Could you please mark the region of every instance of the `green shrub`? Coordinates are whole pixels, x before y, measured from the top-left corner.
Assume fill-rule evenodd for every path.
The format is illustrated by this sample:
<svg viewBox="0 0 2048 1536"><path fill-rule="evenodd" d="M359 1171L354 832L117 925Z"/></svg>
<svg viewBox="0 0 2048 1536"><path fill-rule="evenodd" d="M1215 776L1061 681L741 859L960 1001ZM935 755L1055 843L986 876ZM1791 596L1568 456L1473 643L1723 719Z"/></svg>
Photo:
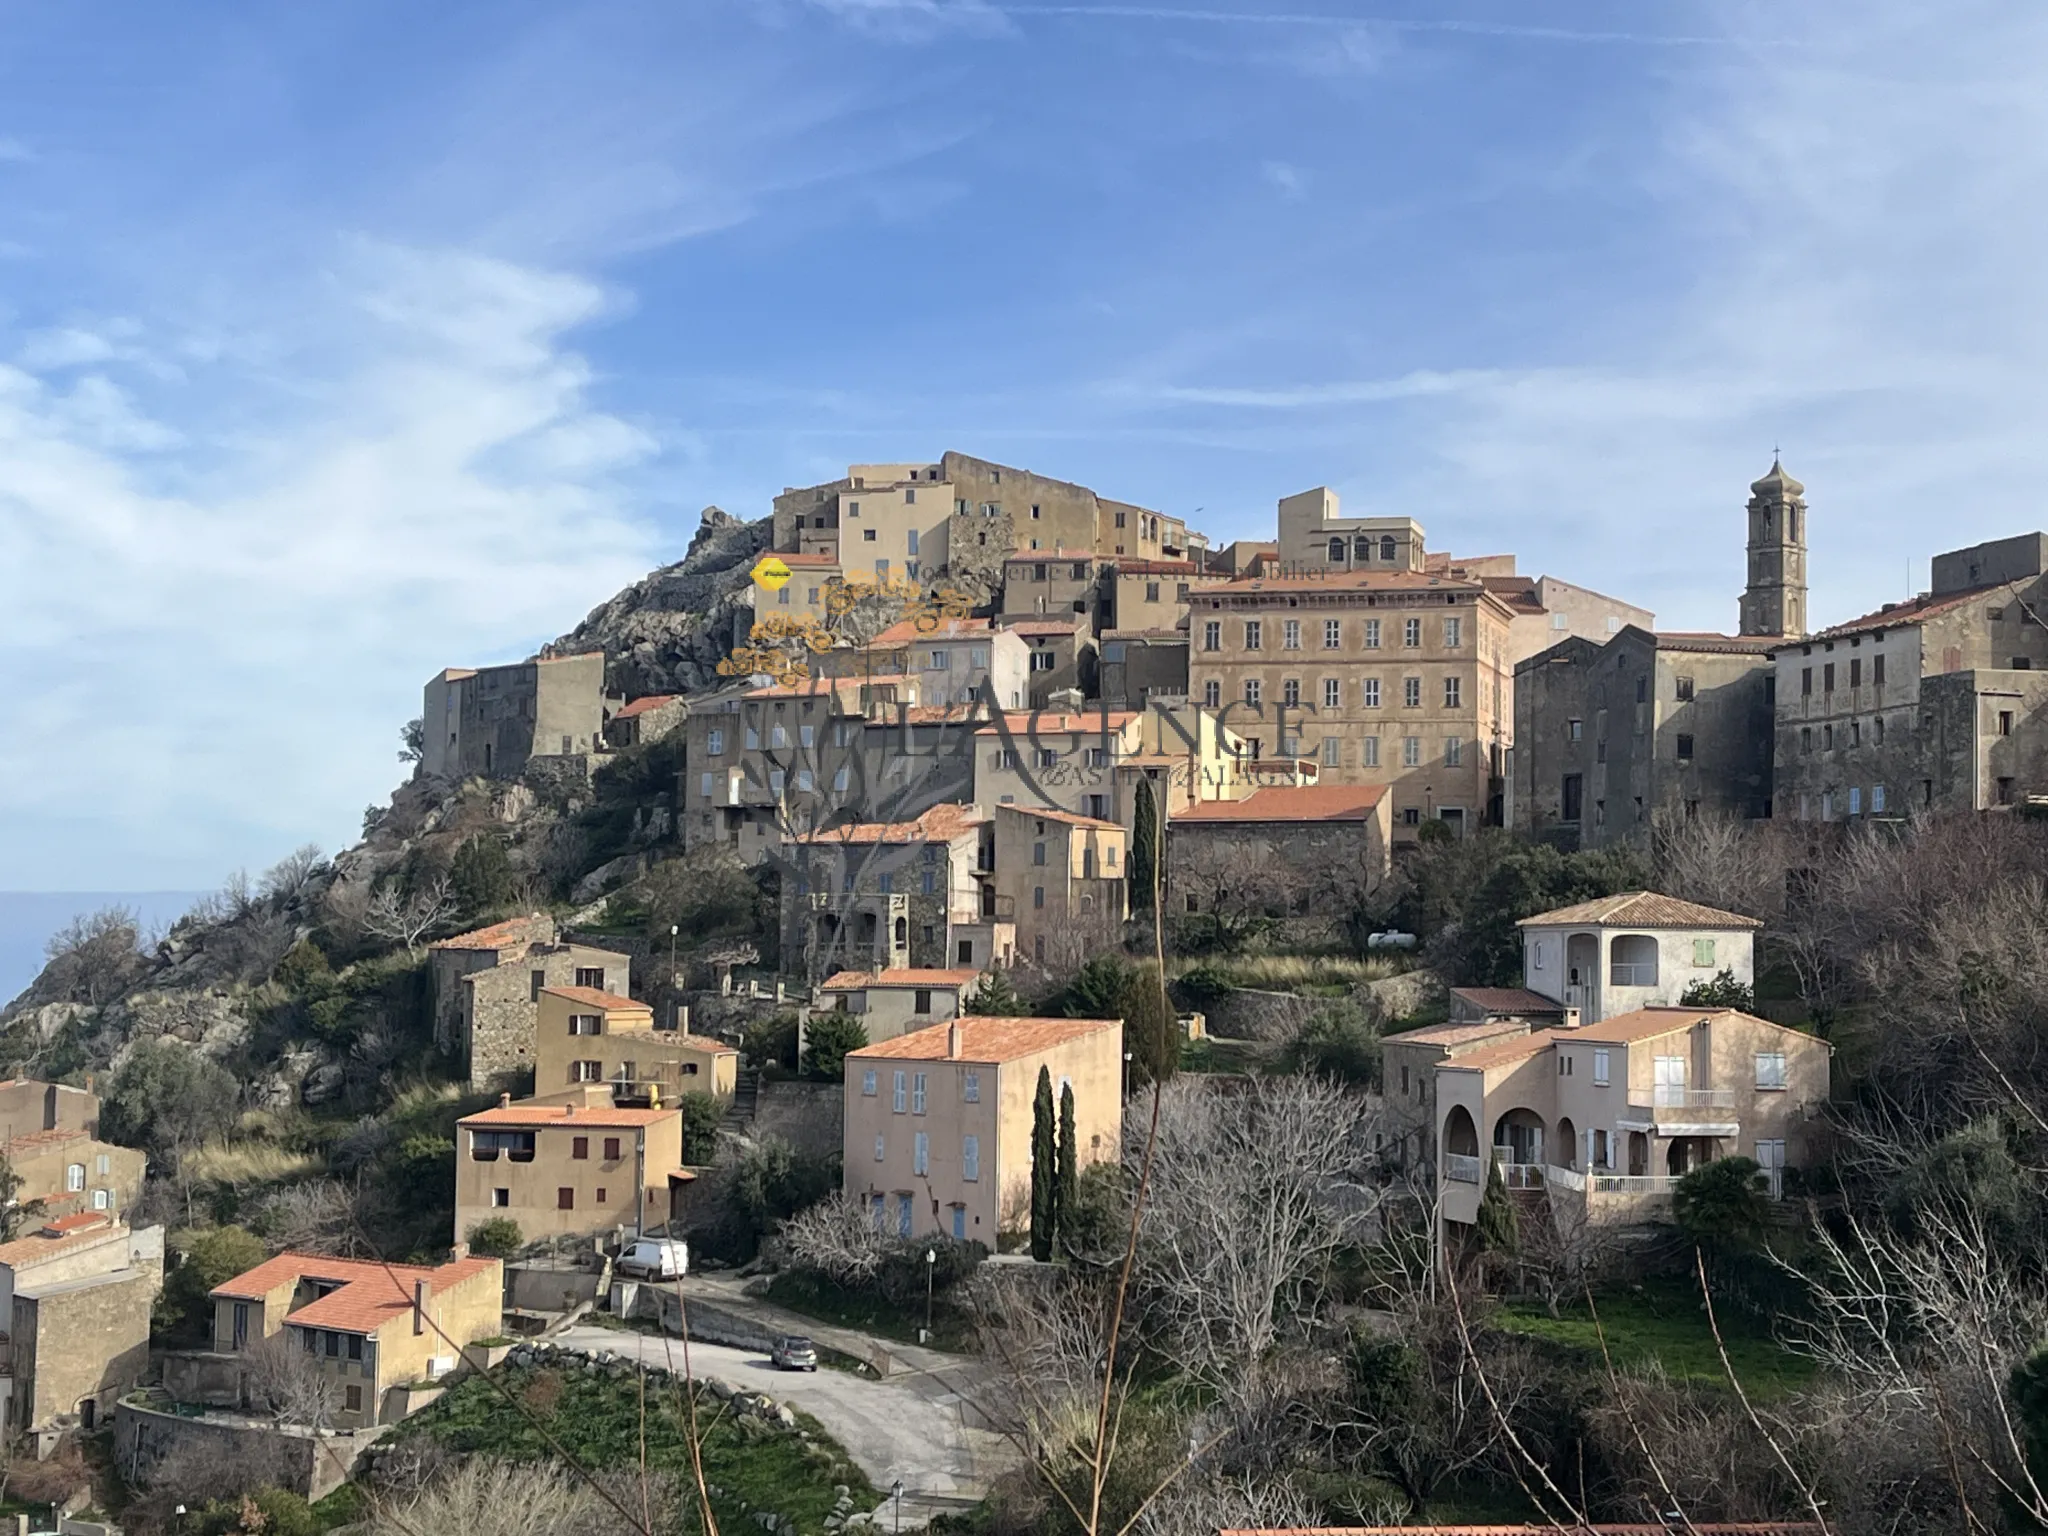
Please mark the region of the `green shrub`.
<svg viewBox="0 0 2048 1536"><path fill-rule="evenodd" d="M748 1061L758 1068L778 1068L794 1071L797 1067L798 1017L791 1010L753 1021L742 1036L741 1051Z"/></svg>
<svg viewBox="0 0 2048 1536"><path fill-rule="evenodd" d="M314 1536L319 1527L308 1503L297 1494L274 1486L238 1498L210 1501L191 1516L190 1530L197 1536L241 1536L259 1531L264 1536Z"/></svg>
<svg viewBox="0 0 2048 1536"><path fill-rule="evenodd" d="M274 970L273 979L293 993L302 995L332 983L333 971L326 953L309 939L302 939L292 946Z"/></svg>
<svg viewBox="0 0 2048 1536"><path fill-rule="evenodd" d="M515 878L503 838L493 833L478 833L464 842L453 857L449 871L452 891L466 918L473 919L506 906L512 901L516 888Z"/></svg>
<svg viewBox="0 0 2048 1536"><path fill-rule="evenodd" d="M1003 970L997 968L984 975L974 988L961 999L961 1010L964 1015L995 1017L1018 1017L1026 1015L1026 1006Z"/></svg>
<svg viewBox="0 0 2048 1536"><path fill-rule="evenodd" d="M1331 1078L1361 1087L1375 1087L1380 1080L1381 1040L1377 1029L1361 1008L1347 1001L1334 1001L1321 1006L1307 1019L1282 1056L1288 1070Z"/></svg>
<svg viewBox="0 0 2048 1536"><path fill-rule="evenodd" d="M677 1103L681 1116L682 1157L687 1165L703 1166L712 1162L716 1154L718 1133L727 1113L726 1104L710 1092L692 1091L683 1094Z"/></svg>
<svg viewBox="0 0 2048 1536"><path fill-rule="evenodd" d="M108 1087L103 1104L101 1132L107 1141L143 1147L159 1164L175 1166L179 1156L213 1136L226 1135L236 1124L239 1087L234 1076L194 1048L157 1039L138 1045Z"/></svg>
<svg viewBox="0 0 2048 1536"><path fill-rule="evenodd" d="M1680 1229L1703 1247L1723 1252L1750 1252L1760 1247L1777 1219L1761 1167L1751 1158L1736 1156L1717 1159L1682 1176L1673 1192L1673 1217Z"/></svg>
<svg viewBox="0 0 2048 1536"><path fill-rule="evenodd" d="M263 1262L269 1255L265 1245L258 1236L238 1226L221 1226L192 1232L183 1242L180 1262L169 1272L156 1304L155 1322L158 1331L174 1342L196 1345L210 1343L214 1308L208 1293L216 1287Z"/></svg>
<svg viewBox="0 0 2048 1536"><path fill-rule="evenodd" d="M1753 1013L1755 1008L1755 994L1752 986L1736 980L1732 969L1725 968L1711 979L1691 982L1684 991L1680 1000L1680 1006L1706 1008L1731 1008Z"/></svg>
<svg viewBox="0 0 2048 1536"><path fill-rule="evenodd" d="M827 1012L813 1015L806 1028L802 1065L803 1076L814 1081L842 1081L844 1077L844 1061L848 1052L869 1044L866 1028L857 1016L849 1013Z"/></svg>
<svg viewBox="0 0 2048 1536"><path fill-rule="evenodd" d="M467 1232L467 1243L472 1253L478 1257L508 1258L517 1252L524 1244L523 1232L517 1222L509 1218L493 1217L474 1223Z"/></svg>
<svg viewBox="0 0 2048 1536"><path fill-rule="evenodd" d="M1206 1009L1237 989L1229 972L1211 963L1203 962L1186 969L1175 981L1176 989L1187 1004L1196 1009Z"/></svg>

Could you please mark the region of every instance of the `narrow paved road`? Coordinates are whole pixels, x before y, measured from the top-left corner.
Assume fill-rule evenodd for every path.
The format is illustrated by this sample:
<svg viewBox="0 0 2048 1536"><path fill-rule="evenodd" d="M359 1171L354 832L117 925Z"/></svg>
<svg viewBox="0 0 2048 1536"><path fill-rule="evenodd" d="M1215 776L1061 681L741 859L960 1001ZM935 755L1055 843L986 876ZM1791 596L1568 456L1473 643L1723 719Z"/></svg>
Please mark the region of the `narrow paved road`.
<svg viewBox="0 0 2048 1536"><path fill-rule="evenodd" d="M842 1371L790 1372L777 1370L763 1352L694 1341L688 1345L690 1370L697 1378L720 1377L737 1387L763 1392L814 1416L884 1494L899 1478L905 1487L901 1515L904 1529L922 1526L934 1513L957 1510L985 1496L988 1480L1014 1460L1009 1444L991 1432L965 1427L972 1414L961 1394L978 1362L960 1360L956 1378L951 1370L921 1371L875 1380ZM591 1353L606 1353L678 1371L684 1366L682 1339L579 1325L564 1330L553 1342ZM885 1503L877 1512L879 1528L893 1530L895 1507Z"/></svg>

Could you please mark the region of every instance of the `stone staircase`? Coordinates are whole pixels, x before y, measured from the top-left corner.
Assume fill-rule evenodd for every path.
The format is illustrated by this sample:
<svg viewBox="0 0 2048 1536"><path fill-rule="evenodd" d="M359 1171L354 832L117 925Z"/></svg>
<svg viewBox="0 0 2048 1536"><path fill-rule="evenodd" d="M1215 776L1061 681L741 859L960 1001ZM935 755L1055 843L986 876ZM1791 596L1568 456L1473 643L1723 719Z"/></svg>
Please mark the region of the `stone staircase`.
<svg viewBox="0 0 2048 1536"><path fill-rule="evenodd" d="M744 1064L738 1069L734 1096L720 1129L737 1134L746 1134L756 1114L759 1094L760 1076L757 1068Z"/></svg>

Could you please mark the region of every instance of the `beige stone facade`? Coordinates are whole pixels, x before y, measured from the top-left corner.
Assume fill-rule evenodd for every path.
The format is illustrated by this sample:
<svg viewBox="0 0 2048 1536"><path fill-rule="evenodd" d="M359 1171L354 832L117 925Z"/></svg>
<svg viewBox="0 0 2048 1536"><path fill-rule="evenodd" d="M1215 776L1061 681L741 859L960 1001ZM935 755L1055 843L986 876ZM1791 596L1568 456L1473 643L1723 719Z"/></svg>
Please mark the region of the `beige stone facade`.
<svg viewBox="0 0 2048 1536"><path fill-rule="evenodd" d="M1113 596L1108 623L1096 627L1130 631L1186 631L1194 594L1205 588L1222 584L1226 577L1201 574L1192 562L1180 561L1115 561L1111 574Z"/></svg>
<svg viewBox="0 0 2048 1536"><path fill-rule="evenodd" d="M849 824L816 833L790 836L783 849L782 917L784 954L819 981L842 970L944 969L959 952L955 926L980 924L983 917L977 874L985 817L970 806L945 803L904 822ZM962 964L978 968L990 961L988 955L972 953Z"/></svg>
<svg viewBox="0 0 2048 1536"><path fill-rule="evenodd" d="M214 1315L213 1350L222 1355L250 1355L283 1334L282 1347L292 1349L330 1382L333 1428L352 1429L394 1422L403 1415L397 1401L408 1384L438 1379L455 1369L464 1347L502 1332L503 1265L496 1259L463 1257L435 1267L386 1264L287 1251L210 1291Z"/></svg>
<svg viewBox="0 0 2048 1536"><path fill-rule="evenodd" d="M604 654L596 652L478 669L447 669L424 685L422 768L428 775L452 781L474 776L515 778L533 758L591 759L608 750L604 731L613 710L624 702L606 695Z"/></svg>
<svg viewBox="0 0 2048 1536"><path fill-rule="evenodd" d="M1219 711L1232 732L1252 743L1254 755L1314 759L1320 783L1385 785L1391 790L1396 843L1414 840L1424 819L1443 819L1459 831L1500 821L1504 803L1502 770L1512 731L1512 675L1508 646L1511 611L1479 581L1401 571L1336 572L1231 582L1197 595L1191 626L1190 687L1194 704Z"/></svg>
<svg viewBox="0 0 2048 1536"><path fill-rule="evenodd" d="M1324 486L1279 499L1277 553L1282 570L1293 572L1324 570L1348 572L1422 572L1425 558L1424 531L1419 523L1408 517L1343 517L1338 494Z"/></svg>
<svg viewBox="0 0 2048 1536"><path fill-rule="evenodd" d="M524 1241L595 1236L623 1227L630 1232L649 1232L670 1220L672 1189L690 1177L682 1162L681 1113L673 1108L621 1108L611 1104L609 1088L592 1084L571 1101L509 1101L457 1122L455 1240L461 1242L479 1221L506 1218L518 1224Z"/></svg>
<svg viewBox="0 0 2048 1536"><path fill-rule="evenodd" d="M1099 694L1098 654L1088 619L1078 615L1045 617L1000 618L1001 626L1022 640L1027 649L1027 706L1032 709L1047 709L1058 695L1071 693L1084 698Z"/></svg>
<svg viewBox="0 0 2048 1536"><path fill-rule="evenodd" d="M901 969L844 971L828 979L819 990L827 1010L860 1018L870 1043L889 1039L960 1016L962 997L976 986L982 973L970 968L938 969Z"/></svg>
<svg viewBox="0 0 2048 1536"><path fill-rule="evenodd" d="M1042 806L999 804L992 818L991 866L980 871L984 912L1014 922L1017 955L1071 969L1096 952L1116 946L1129 908L1127 881L1128 833L1120 823Z"/></svg>
<svg viewBox="0 0 2048 1536"><path fill-rule="evenodd" d="M40 1202L48 1216L93 1212L112 1216L127 1210L138 1199L147 1172L147 1158L140 1150L113 1145L78 1129L55 1128L11 1136L1 1147L20 1183L15 1196L20 1203Z"/></svg>
<svg viewBox="0 0 2048 1536"><path fill-rule="evenodd" d="M1524 987L1577 1012L1587 1024L1650 1007L1677 1005L1687 989L1727 971L1740 985L1755 985L1755 938L1762 924L1751 918L1654 893L1638 891L1618 894L1534 915L1517 923L1523 939Z"/></svg>
<svg viewBox="0 0 2048 1536"><path fill-rule="evenodd" d="M114 1400L147 1376L151 1311L162 1284L164 1247L161 1227L132 1230L105 1213L88 1212L49 1220L22 1237L0 1245L0 1315L10 1319L4 1348L9 1370L0 1385L0 1436L7 1438L72 1425L93 1429L110 1413Z"/></svg>
<svg viewBox="0 0 2048 1536"><path fill-rule="evenodd" d="M624 995L630 990L630 958L623 953L560 941L552 916L536 913L442 941L429 950L435 1000L436 1036L465 1064L472 1088L522 1091L534 1071L537 1010L543 989L576 985Z"/></svg>
<svg viewBox="0 0 2048 1536"><path fill-rule="evenodd" d="M867 1204L885 1230L913 1237L945 1236L997 1246L997 1234L1028 1225L1033 1105L1041 1067L1050 1075L1056 1103L1063 1084L1074 1090L1077 1160L1081 1168L1117 1157L1121 1128L1123 1033L1121 1021L964 1017L848 1053L845 1082L844 1189Z"/></svg>
<svg viewBox="0 0 2048 1536"><path fill-rule="evenodd" d="M535 1097L546 1099L594 1084L609 1087L615 1105L670 1105L684 1092L704 1092L730 1099L736 1087L738 1052L720 1042L680 1031L656 1029L650 1007L598 989L571 986L542 988L538 1001L535 1058Z"/></svg>

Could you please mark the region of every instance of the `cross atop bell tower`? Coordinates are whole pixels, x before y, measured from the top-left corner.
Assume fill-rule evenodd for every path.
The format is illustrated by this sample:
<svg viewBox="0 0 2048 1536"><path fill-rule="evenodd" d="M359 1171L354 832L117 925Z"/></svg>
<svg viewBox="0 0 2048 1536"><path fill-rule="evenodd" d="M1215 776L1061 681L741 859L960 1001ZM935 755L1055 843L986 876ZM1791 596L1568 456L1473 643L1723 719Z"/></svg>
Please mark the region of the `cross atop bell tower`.
<svg viewBox="0 0 2048 1536"><path fill-rule="evenodd" d="M1785 472L1776 456L1768 475L1753 483L1748 504L1747 585L1739 603L1739 631L1740 635L1802 637L1807 633L1806 510L1803 485Z"/></svg>

